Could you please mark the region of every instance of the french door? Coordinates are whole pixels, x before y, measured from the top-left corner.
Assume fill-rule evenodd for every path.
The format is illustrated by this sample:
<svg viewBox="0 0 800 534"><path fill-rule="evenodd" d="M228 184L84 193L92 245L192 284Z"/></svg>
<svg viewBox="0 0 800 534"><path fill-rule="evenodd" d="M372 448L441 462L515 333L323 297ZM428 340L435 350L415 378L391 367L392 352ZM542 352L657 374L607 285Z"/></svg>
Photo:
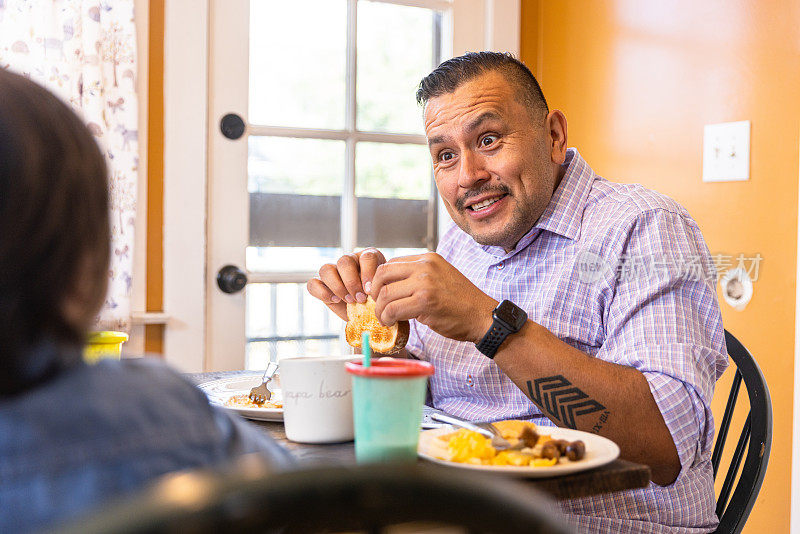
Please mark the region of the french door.
<svg viewBox="0 0 800 534"><path fill-rule="evenodd" d="M437 241L437 202L420 110L414 101L415 84L449 52L451 3L445 0L293 0L211 0L209 13L208 164L206 295L206 369L260 369L286 355L340 354L342 321L305 292L305 284L322 264L363 246L377 246L389 257L434 249Z"/></svg>

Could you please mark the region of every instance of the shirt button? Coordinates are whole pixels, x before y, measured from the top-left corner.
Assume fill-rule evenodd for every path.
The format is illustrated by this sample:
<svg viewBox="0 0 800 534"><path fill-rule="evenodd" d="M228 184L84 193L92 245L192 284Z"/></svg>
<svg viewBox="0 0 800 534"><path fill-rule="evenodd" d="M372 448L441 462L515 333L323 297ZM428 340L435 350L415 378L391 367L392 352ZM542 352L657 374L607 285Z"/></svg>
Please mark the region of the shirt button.
<svg viewBox="0 0 800 534"><path fill-rule="evenodd" d="M497 270L502 270L504 267L504 262L499 262L501 263L497 264Z"/></svg>

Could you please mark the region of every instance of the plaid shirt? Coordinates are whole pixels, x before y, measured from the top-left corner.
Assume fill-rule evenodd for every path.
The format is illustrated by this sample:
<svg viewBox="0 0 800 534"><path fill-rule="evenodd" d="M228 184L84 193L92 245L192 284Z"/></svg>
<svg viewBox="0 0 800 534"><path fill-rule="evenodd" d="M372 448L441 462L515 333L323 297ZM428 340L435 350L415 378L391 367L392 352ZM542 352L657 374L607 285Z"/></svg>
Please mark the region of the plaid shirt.
<svg viewBox="0 0 800 534"><path fill-rule="evenodd" d="M647 488L566 501L562 505L569 518L582 532L708 532L717 526L711 456L714 426L710 405L715 383L727 367L727 353L715 288L716 276L708 249L694 220L677 202L640 186L611 183L595 174L574 148L568 150L565 174L543 215L509 254L500 247L480 245L454 225L443 235L438 252L477 286L497 300L509 299L527 311L529 317L569 344L594 357L639 369L644 375L676 445L682 468L674 484L662 488L652 483ZM434 407L473 420L529 419L541 425L553 425L495 363L478 352L473 344L444 338L413 320L408 350L418 358L432 362L437 369L429 384Z"/></svg>

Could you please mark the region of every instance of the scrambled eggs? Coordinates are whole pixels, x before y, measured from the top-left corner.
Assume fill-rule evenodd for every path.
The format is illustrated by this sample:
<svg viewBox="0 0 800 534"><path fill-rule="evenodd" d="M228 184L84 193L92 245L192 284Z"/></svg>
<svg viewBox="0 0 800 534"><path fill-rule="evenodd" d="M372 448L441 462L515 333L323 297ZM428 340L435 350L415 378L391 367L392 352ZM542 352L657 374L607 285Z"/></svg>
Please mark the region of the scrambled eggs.
<svg viewBox="0 0 800 534"><path fill-rule="evenodd" d="M239 394L231 397L225 402L225 406L237 408L256 408L275 409L279 409L283 407L282 401L266 401L262 404L256 404L250 399L248 394Z"/></svg>
<svg viewBox="0 0 800 534"><path fill-rule="evenodd" d="M520 450L508 450L498 451L490 444L492 440L476 432L465 429L461 429L453 433L439 437L446 440L450 461L480 465L520 466L541 467L554 466L559 461L558 457L549 459L541 457L541 445L551 440L550 436L540 436L537 445L533 448L527 447Z"/></svg>

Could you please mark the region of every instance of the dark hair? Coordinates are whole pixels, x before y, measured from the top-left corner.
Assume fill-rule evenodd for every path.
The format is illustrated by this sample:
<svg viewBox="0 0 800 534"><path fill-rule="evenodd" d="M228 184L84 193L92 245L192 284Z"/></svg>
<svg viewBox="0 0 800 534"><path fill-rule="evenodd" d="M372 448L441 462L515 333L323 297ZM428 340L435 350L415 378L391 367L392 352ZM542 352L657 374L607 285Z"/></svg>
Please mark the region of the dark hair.
<svg viewBox="0 0 800 534"><path fill-rule="evenodd" d="M538 82L526 65L509 53L484 51L480 52L469 52L461 56L446 60L420 81L416 95L416 101L423 106L429 99L453 92L463 84L489 71L496 71L502 73L506 79L516 85L517 95L521 103L526 106L532 115L542 111L546 114L548 110L548 106L540 86Z"/></svg>
<svg viewBox="0 0 800 534"><path fill-rule="evenodd" d="M103 155L90 132L73 112L53 94L22 76L0 69L0 394L23 390L22 379L32 372L26 358L30 348L43 339L61 346L81 347L103 301L107 287L110 241L107 170Z"/></svg>

